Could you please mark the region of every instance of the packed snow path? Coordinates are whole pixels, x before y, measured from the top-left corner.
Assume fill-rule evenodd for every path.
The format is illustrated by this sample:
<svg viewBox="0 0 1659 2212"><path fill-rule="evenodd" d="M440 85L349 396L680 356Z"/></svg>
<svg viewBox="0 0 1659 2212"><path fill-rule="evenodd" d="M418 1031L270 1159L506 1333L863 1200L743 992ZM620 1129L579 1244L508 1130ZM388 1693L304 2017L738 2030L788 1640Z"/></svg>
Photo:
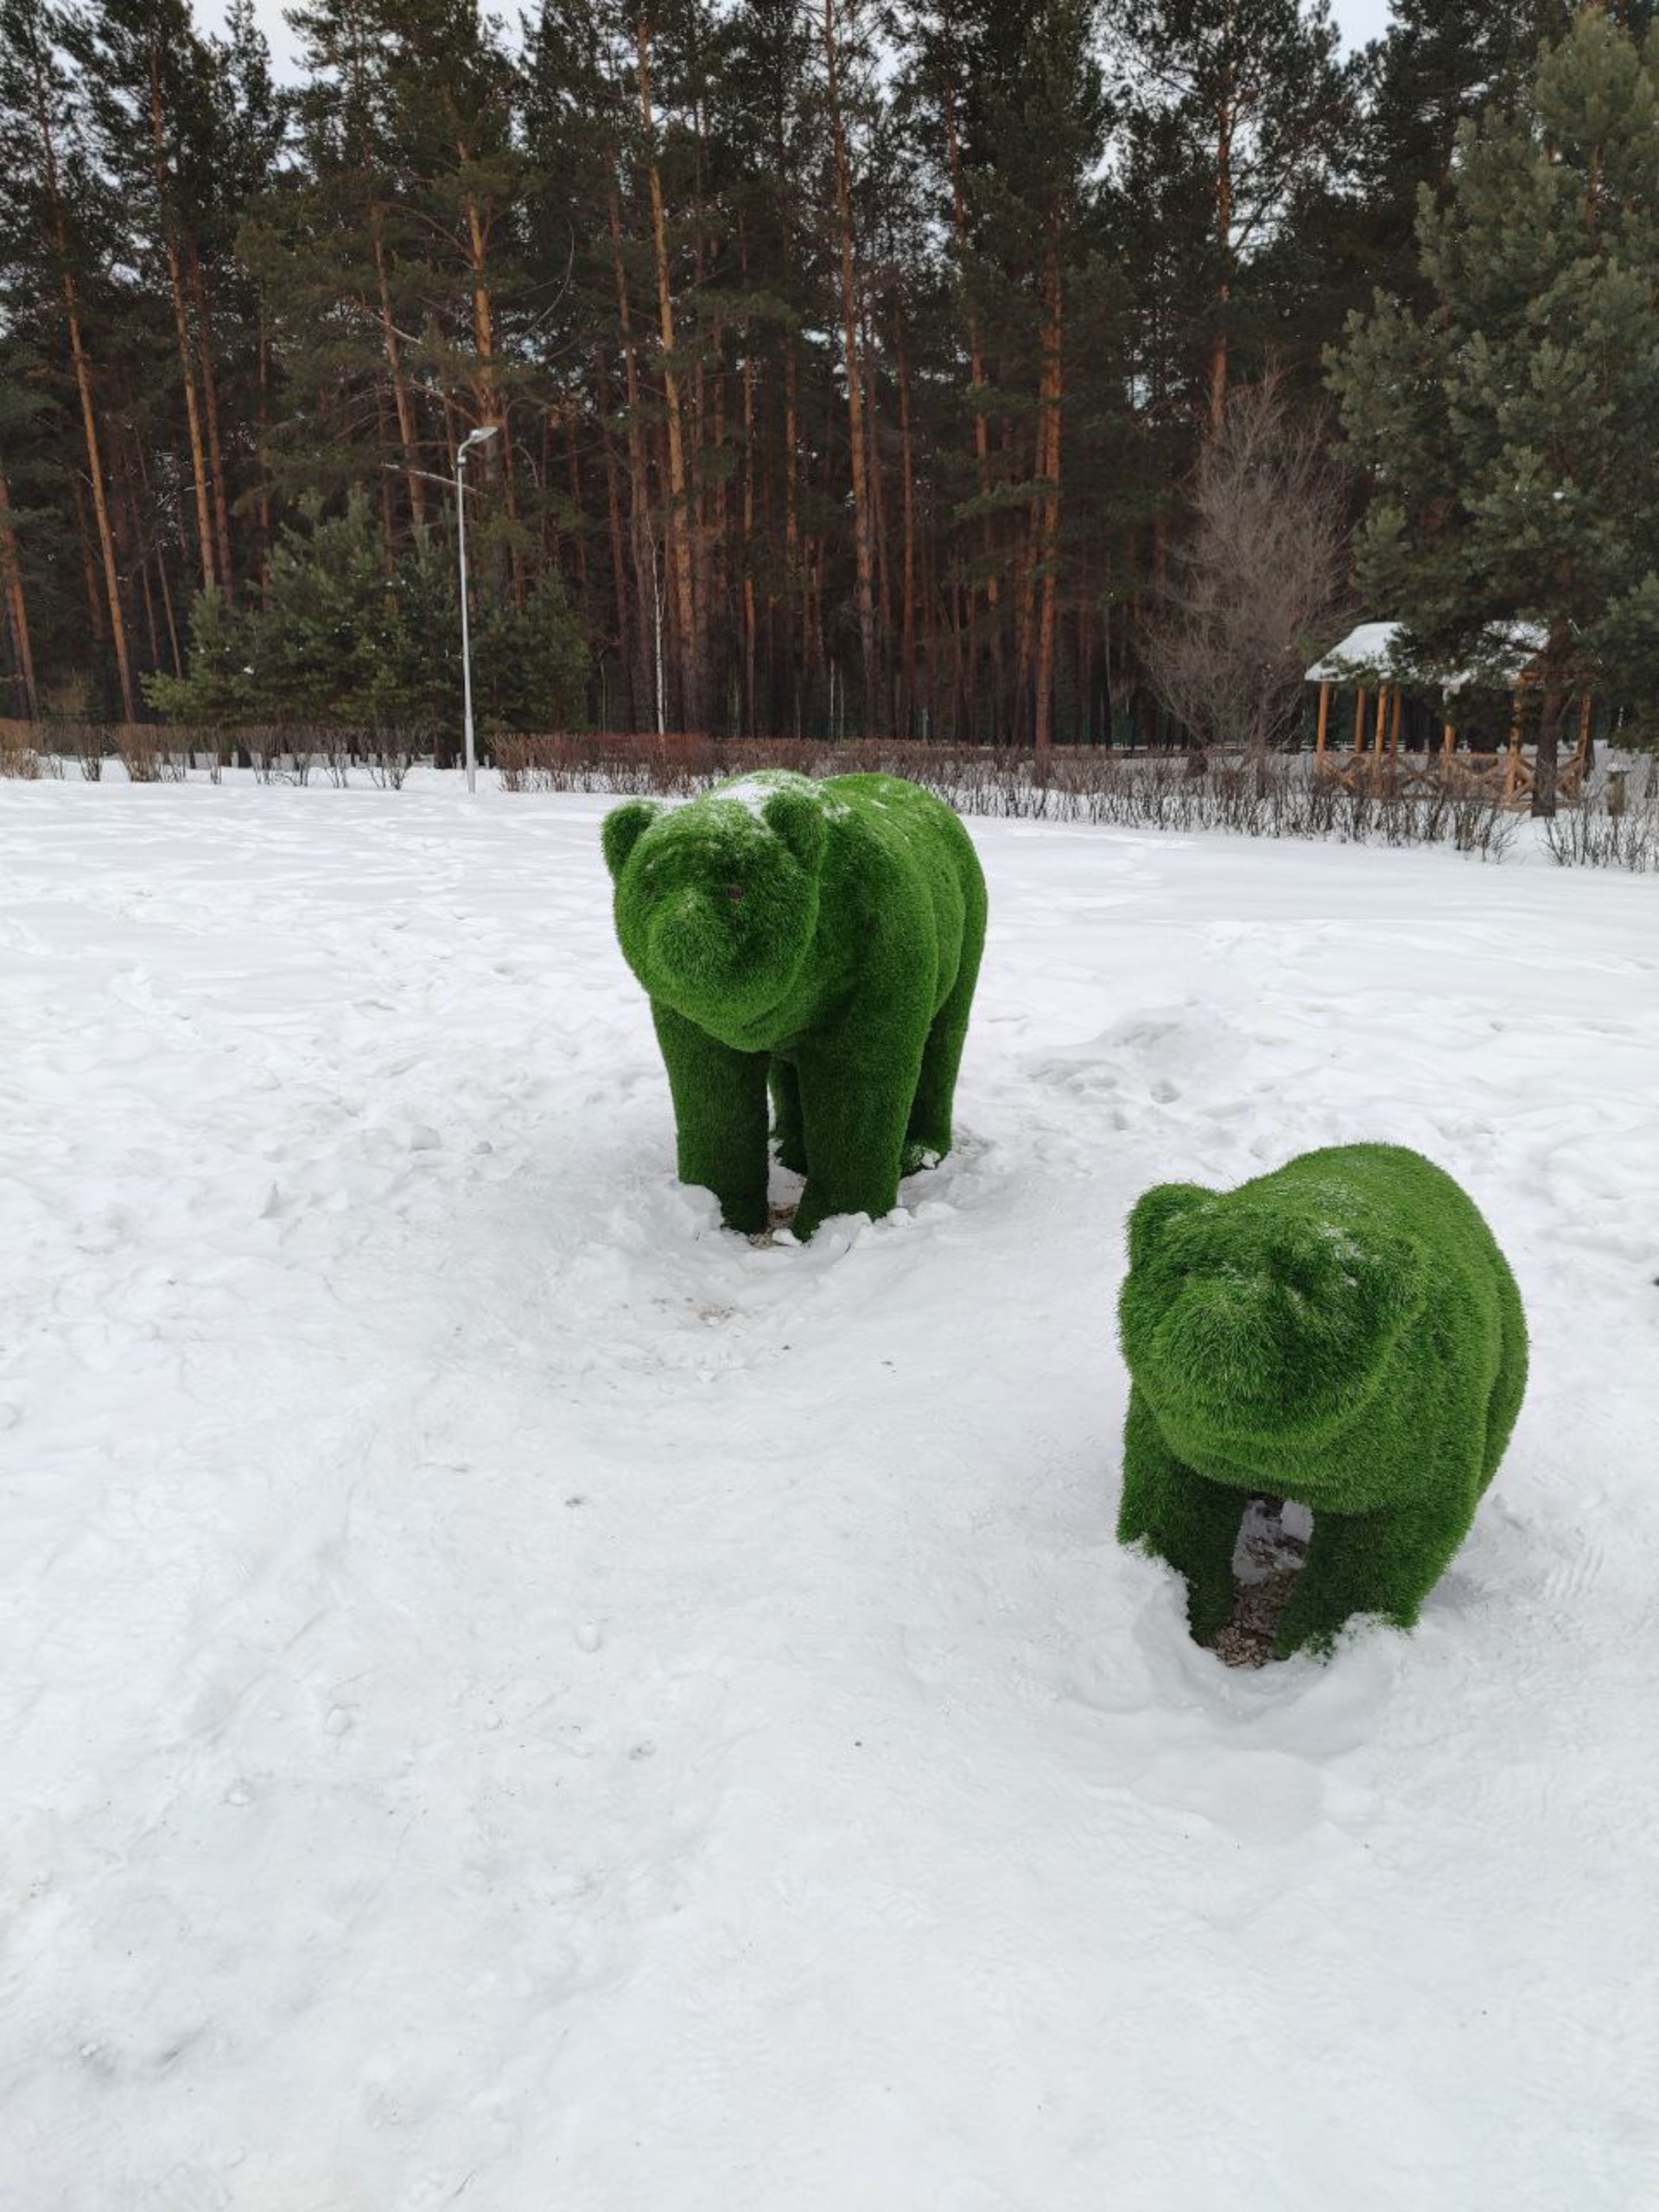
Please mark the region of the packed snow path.
<svg viewBox="0 0 1659 2212"><path fill-rule="evenodd" d="M5 1819L0 1874L0 2204L20 2212L1637 2212L1658 2204L1659 1656L1659 893L1650 883L1426 855L976 823L992 892L992 932L959 1094L961 1148L889 1221L755 1249L673 1180L671 1118L645 1005L612 943L594 799L0 785L0 1575ZM1333 1660L1233 1673L1188 1643L1173 1580L1113 1543L1124 1382L1112 1322L1127 1208L1154 1179L1236 1180L1319 1142L1408 1141L1467 1182L1515 1263L1533 1324L1534 1383L1507 1465L1414 1638L1367 1626Z"/></svg>

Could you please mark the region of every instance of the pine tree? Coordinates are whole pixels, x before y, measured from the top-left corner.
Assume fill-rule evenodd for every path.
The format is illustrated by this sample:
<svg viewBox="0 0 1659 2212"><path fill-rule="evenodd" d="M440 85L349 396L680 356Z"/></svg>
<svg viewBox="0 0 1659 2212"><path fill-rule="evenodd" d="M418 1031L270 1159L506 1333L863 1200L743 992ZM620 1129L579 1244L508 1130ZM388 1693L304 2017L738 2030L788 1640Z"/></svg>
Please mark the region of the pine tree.
<svg viewBox="0 0 1659 2212"><path fill-rule="evenodd" d="M367 495L359 491L333 516L312 496L303 503L298 522L284 528L272 550L267 603L256 609L232 609L213 587L200 594L191 611L192 656L188 677L152 676L146 686L151 703L173 720L199 723L396 725L441 733L457 726L461 708L457 570L445 550L429 532L412 540L388 572L379 520ZM582 721L588 655L556 574L543 575L522 610L505 601L485 609L472 641L475 696L484 727L569 728Z"/></svg>
<svg viewBox="0 0 1659 2212"><path fill-rule="evenodd" d="M1473 666L1498 677L1532 626L1544 633L1535 811L1553 812L1559 729L1568 697L1593 692L1650 713L1659 699L1659 459L1650 429L1659 406L1659 40L1643 49L1600 9L1587 9L1541 63L1516 111L1462 128L1446 204L1426 202L1419 237L1426 309L1381 297L1332 365L1351 449L1376 487L1361 538L1361 581L1374 607L1408 623L1416 656L1427 669Z"/></svg>
<svg viewBox="0 0 1659 2212"><path fill-rule="evenodd" d="M112 656L121 713L130 721L137 706L111 496L109 428L95 344L107 331L110 287L105 272L117 225L114 199L91 158L83 110L62 58L67 20L45 0L0 0L0 284L13 315L39 317L42 341L64 357L79 421L92 527L82 530L89 614L94 636L106 638ZM71 484L79 505L79 478Z"/></svg>
<svg viewBox="0 0 1659 2212"><path fill-rule="evenodd" d="M82 74L101 168L117 191L132 233L132 247L156 276L170 306L179 385L184 404L198 555L203 583L233 596L227 501L222 467L214 468L214 372L200 283L200 181L209 167L205 144L211 133L212 74L207 52L194 31L187 0L105 0L96 9L74 10L66 21L67 42Z"/></svg>
<svg viewBox="0 0 1659 2212"><path fill-rule="evenodd" d="M1188 372L1202 380L1202 408L1212 433L1222 427L1234 352L1248 324L1248 299L1240 297L1252 259L1266 247L1297 194L1341 147L1350 95L1325 0L1128 0L1122 34L1122 56L1135 92L1131 162L1142 191L1150 190L1177 225L1173 247L1193 313L1190 331L1204 358Z"/></svg>

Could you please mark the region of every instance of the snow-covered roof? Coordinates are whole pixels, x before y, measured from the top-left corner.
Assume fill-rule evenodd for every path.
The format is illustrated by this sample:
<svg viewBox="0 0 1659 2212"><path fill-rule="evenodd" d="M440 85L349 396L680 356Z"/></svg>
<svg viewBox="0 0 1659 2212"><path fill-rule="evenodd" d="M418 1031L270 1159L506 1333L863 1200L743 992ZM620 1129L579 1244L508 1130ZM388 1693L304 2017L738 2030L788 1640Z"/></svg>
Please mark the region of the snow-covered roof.
<svg viewBox="0 0 1659 2212"><path fill-rule="evenodd" d="M1395 648L1405 632L1405 625L1387 620L1362 623L1306 671L1307 682L1339 683L1362 681L1437 681L1444 689L1453 690L1497 676L1517 677L1547 643L1547 632L1538 626L1520 622L1491 629L1488 639L1488 657L1481 667L1446 672L1429 679L1422 669L1395 665Z"/></svg>
<svg viewBox="0 0 1659 2212"><path fill-rule="evenodd" d="M1362 623L1306 671L1307 682L1339 682L1362 671L1367 673L1385 672L1391 664L1392 650L1403 626L1391 621Z"/></svg>

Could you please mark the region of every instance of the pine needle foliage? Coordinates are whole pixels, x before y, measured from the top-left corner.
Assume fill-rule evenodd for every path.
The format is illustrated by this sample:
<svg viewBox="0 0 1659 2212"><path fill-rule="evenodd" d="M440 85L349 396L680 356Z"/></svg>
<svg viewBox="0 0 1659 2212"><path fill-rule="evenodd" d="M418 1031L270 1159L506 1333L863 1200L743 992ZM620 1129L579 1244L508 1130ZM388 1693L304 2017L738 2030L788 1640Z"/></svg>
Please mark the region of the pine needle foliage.
<svg viewBox="0 0 1659 2212"><path fill-rule="evenodd" d="M954 1091L982 947L987 906L983 877L970 840L953 811L912 783L880 774L813 779L777 769L737 779L679 809L633 801L607 817L602 844L615 887L616 931L626 961L649 994L676 1110L680 1178L714 1192L728 1227L753 1235L768 1225L768 1089L775 1108L779 1159L807 1180L793 1228L802 1240L836 1214L886 1215L896 1202L900 1175L934 1163L950 1149Z"/></svg>
<svg viewBox="0 0 1659 2212"><path fill-rule="evenodd" d="M1641 41L1611 12L1593 5L1580 11L1558 44L1547 49L1516 109L1462 125L1446 198L1424 196L1418 228L1422 304L1379 296L1370 316L1352 318L1346 348L1329 358L1351 455L1370 476L1374 493L1357 548L1362 595L1408 626L1407 653L1424 672L1471 669L1507 690L1517 660L1535 659L1542 680L1535 813L1553 813L1559 732L1568 701L1589 692L1635 709L1650 728L1659 698L1659 467L1650 427L1659 406L1659 35Z"/></svg>
<svg viewBox="0 0 1659 2212"><path fill-rule="evenodd" d="M1142 1196L1129 1221L1130 1268L1119 1306L1122 1341L1132 1378L1119 1539L1161 1556L1186 1580L1192 1632L1206 1643L1226 1624L1233 1602L1232 1555L1246 1496L1264 1491L1300 1502L1315 1516L1310 1554L1278 1630L1277 1655L1329 1646L1351 1617L1373 1613L1407 1629L1463 1540L1503 1452L1525 1389L1528 1338L1517 1287L1482 1215L1451 1177L1414 1152L1392 1146L1360 1145L1314 1151L1225 1195L1184 1184L1159 1186Z"/></svg>

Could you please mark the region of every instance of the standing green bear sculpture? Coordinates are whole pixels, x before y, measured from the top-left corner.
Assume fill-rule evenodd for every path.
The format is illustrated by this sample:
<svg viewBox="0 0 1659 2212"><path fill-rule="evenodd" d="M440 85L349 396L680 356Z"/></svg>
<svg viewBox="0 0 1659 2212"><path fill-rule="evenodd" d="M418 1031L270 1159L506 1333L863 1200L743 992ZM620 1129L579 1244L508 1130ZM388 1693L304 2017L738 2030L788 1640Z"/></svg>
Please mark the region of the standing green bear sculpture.
<svg viewBox="0 0 1659 2212"><path fill-rule="evenodd" d="M1147 1192L1134 1210L1119 1323L1131 1380L1119 1539L1159 1554L1185 1579L1192 1634L1207 1643L1228 1622L1234 1599L1232 1559L1246 1496L1266 1492L1300 1502L1314 1516L1308 1555L1276 1631L1275 1653L1329 1647L1351 1617L1371 1613L1408 1628L1464 1538L1503 1452L1525 1391L1527 1332L1516 1284L1480 1212L1452 1178L1413 1151L1379 1144L1316 1150L1227 1194L1174 1184Z"/></svg>
<svg viewBox="0 0 1659 2212"><path fill-rule="evenodd" d="M714 1192L728 1227L753 1235L768 1226L768 1089L775 1108L779 1158L806 1181L792 1227L802 1240L835 1214L885 1215L895 1205L900 1176L940 1160L951 1147L953 1096L982 948L987 906L983 874L963 826L946 805L907 781L875 774L814 779L769 770L730 782L679 808L633 801L607 816L602 833L621 950L649 995L674 1103L681 1179Z"/></svg>

